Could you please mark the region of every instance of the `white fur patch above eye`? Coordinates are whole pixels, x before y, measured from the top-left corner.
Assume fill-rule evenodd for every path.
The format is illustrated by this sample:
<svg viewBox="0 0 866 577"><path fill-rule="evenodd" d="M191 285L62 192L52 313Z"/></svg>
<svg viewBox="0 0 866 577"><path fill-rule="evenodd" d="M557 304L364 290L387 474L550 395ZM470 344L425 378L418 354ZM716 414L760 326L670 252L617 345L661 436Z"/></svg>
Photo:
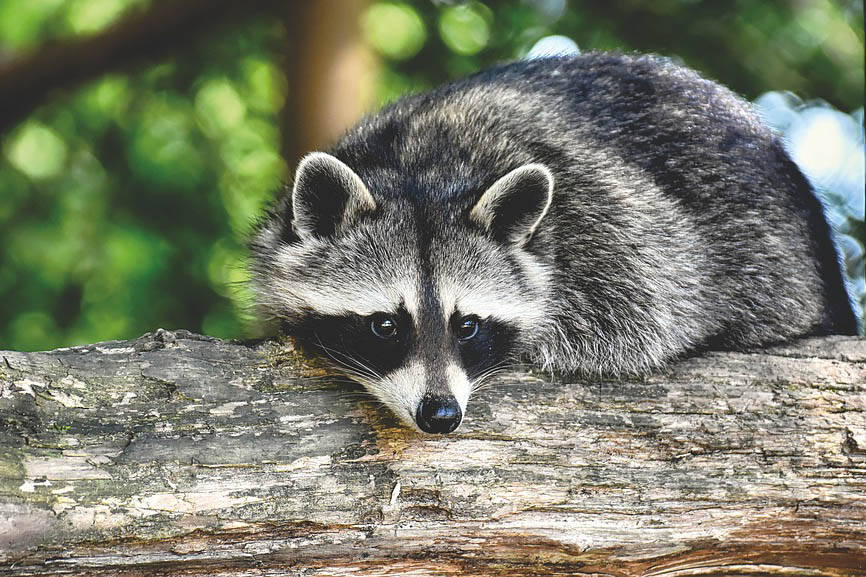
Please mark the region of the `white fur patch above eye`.
<svg viewBox="0 0 866 577"><path fill-rule="evenodd" d="M361 316L368 316L378 312L389 312L396 311L400 305L400 300L397 295L387 295L377 291L352 291L339 289L325 288L316 289L303 285L291 287L286 291L288 304L291 308L315 310L318 314L333 316L342 316L348 314L355 314Z"/></svg>
<svg viewBox="0 0 866 577"><path fill-rule="evenodd" d="M504 290L504 286L493 283L483 283L477 280L469 286L459 284L443 278L437 285L444 315L449 316L455 310L463 314L474 314L481 318L492 318L520 326L530 326L542 318L546 312L543 303L536 302L528 295Z"/></svg>
<svg viewBox="0 0 866 577"><path fill-rule="evenodd" d="M413 275L406 273L401 278L374 278L358 270L347 270L339 276L331 272L322 273L321 278L311 280L306 277L297 278L295 271L306 269L315 252L317 239L307 240L307 247L284 247L277 253L276 262L281 274L267 278L269 285L267 291L275 309L292 311L313 310L320 314L337 316L351 314L365 316L378 312L395 312L404 305L412 317L417 319L419 304L420 283Z"/></svg>

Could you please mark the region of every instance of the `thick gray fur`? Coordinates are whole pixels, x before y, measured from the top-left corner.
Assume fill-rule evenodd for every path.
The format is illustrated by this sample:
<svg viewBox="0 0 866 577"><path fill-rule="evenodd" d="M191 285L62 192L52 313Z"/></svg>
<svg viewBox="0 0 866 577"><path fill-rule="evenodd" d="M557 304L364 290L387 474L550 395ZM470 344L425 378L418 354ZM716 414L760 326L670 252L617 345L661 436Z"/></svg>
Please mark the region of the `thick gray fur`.
<svg viewBox="0 0 866 577"><path fill-rule="evenodd" d="M511 63L394 103L354 127L329 152L360 178L376 205L350 200L327 232L311 237L295 227L291 196L286 196L262 223L254 240L254 283L263 309L290 328L324 307L366 314L403 297L420 310L456 299L439 293L453 290L468 302L491 301L490 313L517 328L516 351L548 369L606 375L643 373L699 348L748 348L808 335L856 332L855 323L826 220L805 178L787 156L778 138L759 121L749 104L725 88L663 58L602 53ZM554 182L550 206L529 208L521 239L499 235L470 213L487 190L508 173L527 164L543 165L533 176L543 184L546 166ZM419 329L439 330L443 324L414 319Z"/></svg>

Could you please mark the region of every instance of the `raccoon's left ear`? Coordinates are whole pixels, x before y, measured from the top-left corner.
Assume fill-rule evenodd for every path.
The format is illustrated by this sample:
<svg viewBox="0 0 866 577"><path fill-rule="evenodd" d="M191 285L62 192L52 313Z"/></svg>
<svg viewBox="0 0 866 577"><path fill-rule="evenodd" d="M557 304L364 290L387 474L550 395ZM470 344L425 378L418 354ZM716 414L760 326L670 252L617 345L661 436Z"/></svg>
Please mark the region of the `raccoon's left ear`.
<svg viewBox="0 0 866 577"><path fill-rule="evenodd" d="M510 172L495 182L481 197L470 212L470 218L482 226L495 238L500 241L523 245L530 240L538 225L549 209L553 194L554 179L550 170L542 164L534 163L522 166Z"/></svg>
<svg viewBox="0 0 866 577"><path fill-rule="evenodd" d="M376 209L376 203L360 177L347 165L332 155L320 152L313 152L304 157L297 168L292 196L293 221L292 226L299 237L330 237L342 227L354 221L359 217Z"/></svg>

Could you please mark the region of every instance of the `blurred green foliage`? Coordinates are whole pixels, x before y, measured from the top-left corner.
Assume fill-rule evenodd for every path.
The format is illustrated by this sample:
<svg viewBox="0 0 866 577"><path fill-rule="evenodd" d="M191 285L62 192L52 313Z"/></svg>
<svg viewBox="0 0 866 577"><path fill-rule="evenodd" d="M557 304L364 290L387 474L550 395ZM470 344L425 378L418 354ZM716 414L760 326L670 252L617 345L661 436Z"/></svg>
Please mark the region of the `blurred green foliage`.
<svg viewBox="0 0 866 577"><path fill-rule="evenodd" d="M244 336L248 298L244 286L245 238L253 221L287 178L292 159L280 158L280 112L289 88L280 66L279 48L287 34L276 18L261 18L216 34L176 57L144 70L102 77L42 108L0 139L0 348L31 350L134 336L157 327L184 328L224 337ZM769 90L790 90L807 99L822 98L845 112L863 106L863 11L861 2L739 0L731 2L609 0L605 2L550 0L453 3L415 0L410 2L371 2L360 23L365 39L384 60L377 91L382 102L504 60L522 57L537 40L555 33L571 37L583 49L614 49L656 52L673 56L752 99ZM0 0L0 56L35 48L42 42L99 32L131 9L147 6L146 0Z"/></svg>

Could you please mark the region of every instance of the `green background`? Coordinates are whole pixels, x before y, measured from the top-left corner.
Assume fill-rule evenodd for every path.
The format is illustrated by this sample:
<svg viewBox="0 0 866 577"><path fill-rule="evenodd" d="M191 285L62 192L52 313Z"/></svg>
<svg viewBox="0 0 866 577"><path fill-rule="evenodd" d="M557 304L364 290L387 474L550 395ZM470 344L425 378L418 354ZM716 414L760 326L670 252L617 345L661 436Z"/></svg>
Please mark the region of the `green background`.
<svg viewBox="0 0 866 577"><path fill-rule="evenodd" d="M254 334L244 273L245 239L253 222L289 175L295 159L281 158L281 110L290 91L280 58L288 33L277 18L264 14L211 34L167 60L130 72L105 75L53 100L0 136L0 349L34 350L135 336L158 327L189 329L224 338ZM537 39L553 34L567 35L583 49L613 49L655 52L674 57L751 99L771 90L792 91L807 100L820 99L847 113L863 107L863 15L861 2L739 0L728 2L689 0L570 2L552 1L483 3L371 2L360 20L363 36L383 62L376 83L379 103L500 62L524 56ZM133 0L0 0L0 55L7 59L50 42L97 33L148 2ZM862 219L848 221L849 233L862 240Z"/></svg>

